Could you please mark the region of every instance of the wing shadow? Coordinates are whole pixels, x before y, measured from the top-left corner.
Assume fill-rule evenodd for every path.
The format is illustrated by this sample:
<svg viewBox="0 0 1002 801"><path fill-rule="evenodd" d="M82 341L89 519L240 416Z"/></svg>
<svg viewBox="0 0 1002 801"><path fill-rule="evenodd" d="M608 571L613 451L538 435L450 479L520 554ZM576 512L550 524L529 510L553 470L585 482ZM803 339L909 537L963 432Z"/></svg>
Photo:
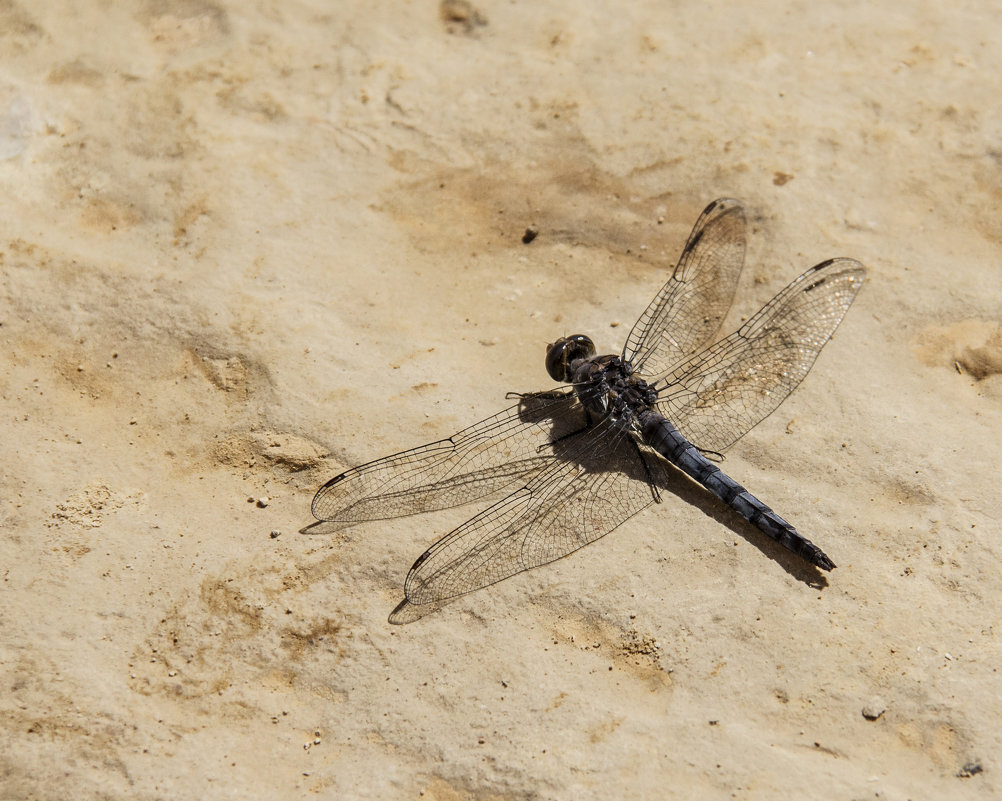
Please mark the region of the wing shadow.
<svg viewBox="0 0 1002 801"><path fill-rule="evenodd" d="M585 419L583 409L580 418L572 423L566 419L553 421L554 443L554 456L559 459L572 459L584 472L595 473L619 472L628 480L654 486L661 496L660 507L666 507L672 495L696 508L757 548L794 578L816 589L826 588L829 583L823 571L772 540L751 523L742 518L708 490L645 445L638 445L644 456L642 461L637 450L625 437L618 438L608 450L598 450L582 453L577 444L578 438L584 435ZM532 405L534 398L526 395L523 400ZM538 413L530 406L527 412L531 417Z"/></svg>

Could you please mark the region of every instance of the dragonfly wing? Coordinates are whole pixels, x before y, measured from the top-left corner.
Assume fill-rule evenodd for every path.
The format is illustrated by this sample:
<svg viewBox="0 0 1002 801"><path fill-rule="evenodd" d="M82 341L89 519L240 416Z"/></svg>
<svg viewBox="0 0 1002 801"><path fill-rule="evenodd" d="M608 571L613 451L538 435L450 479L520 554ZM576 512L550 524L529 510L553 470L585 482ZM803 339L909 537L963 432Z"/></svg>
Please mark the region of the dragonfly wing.
<svg viewBox="0 0 1002 801"><path fill-rule="evenodd" d="M644 311L631 331L622 356L644 375L656 375L669 369L709 342L719 328L731 305L745 256L746 224L744 209L736 199L717 199L708 205L695 224L672 276Z"/></svg>
<svg viewBox="0 0 1002 801"><path fill-rule="evenodd" d="M331 479L315 495L311 508L317 520L350 523L392 518L458 506L499 492L548 465L553 459L552 440L585 425L583 410L574 395L554 392L523 396L519 404L475 424L448 438L355 467Z"/></svg>
<svg viewBox="0 0 1002 801"><path fill-rule="evenodd" d="M451 532L429 549L414 564L405 583L406 606L439 603L495 583L516 574L556 560L607 534L654 500L648 474L657 484L665 482L662 473L665 463L653 456L642 462L630 441L624 438L607 419L577 437L575 442L525 485ZM405 616L399 607L395 614L400 621L417 617L410 612Z"/></svg>
<svg viewBox="0 0 1002 801"><path fill-rule="evenodd" d="M819 353L835 331L864 282L865 268L853 259L840 258L819 263L792 282L737 331L687 360L667 375L647 379L659 390L658 408L692 443L705 450L723 451L778 407L809 372Z"/></svg>

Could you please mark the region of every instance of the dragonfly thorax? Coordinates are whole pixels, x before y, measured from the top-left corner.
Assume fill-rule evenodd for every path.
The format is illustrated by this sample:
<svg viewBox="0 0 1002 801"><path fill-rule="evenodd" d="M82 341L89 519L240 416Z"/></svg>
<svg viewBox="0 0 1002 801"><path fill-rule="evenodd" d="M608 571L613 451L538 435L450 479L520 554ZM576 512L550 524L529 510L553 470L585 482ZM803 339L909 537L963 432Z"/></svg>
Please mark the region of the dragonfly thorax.
<svg viewBox="0 0 1002 801"><path fill-rule="evenodd" d="M639 411L652 407L657 398L657 393L635 373L631 363L615 355L597 356L594 342L584 334L561 338L547 347L546 364L548 373L556 380L573 384L577 395L588 411L599 417L609 416L626 427L632 427Z"/></svg>
<svg viewBox="0 0 1002 801"><path fill-rule="evenodd" d="M638 416L642 411L650 409L657 400L657 392L635 372L631 363L616 355L604 355L578 361L573 364L570 378L581 402L590 412L600 417L609 417L624 428L634 427Z"/></svg>

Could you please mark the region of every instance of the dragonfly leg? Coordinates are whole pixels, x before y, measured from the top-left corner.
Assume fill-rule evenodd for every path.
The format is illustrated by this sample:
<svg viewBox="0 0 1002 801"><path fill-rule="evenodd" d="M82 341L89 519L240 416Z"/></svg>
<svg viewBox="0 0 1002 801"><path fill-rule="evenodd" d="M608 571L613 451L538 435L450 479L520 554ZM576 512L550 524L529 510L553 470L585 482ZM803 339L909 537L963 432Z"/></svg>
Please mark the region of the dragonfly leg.
<svg viewBox="0 0 1002 801"><path fill-rule="evenodd" d="M648 485L651 490L652 496L655 503L661 503L662 501L659 489L654 480L652 471L645 455L634 438L630 437L630 442L644 469Z"/></svg>
<svg viewBox="0 0 1002 801"><path fill-rule="evenodd" d="M506 393L505 399L530 400L538 399L541 400L555 400L571 394L568 390L553 390L552 391L532 392L525 393L511 392Z"/></svg>
<svg viewBox="0 0 1002 801"><path fill-rule="evenodd" d="M701 448L698 446L693 446L704 456L711 461L716 462L722 462L726 459L723 454L718 452Z"/></svg>

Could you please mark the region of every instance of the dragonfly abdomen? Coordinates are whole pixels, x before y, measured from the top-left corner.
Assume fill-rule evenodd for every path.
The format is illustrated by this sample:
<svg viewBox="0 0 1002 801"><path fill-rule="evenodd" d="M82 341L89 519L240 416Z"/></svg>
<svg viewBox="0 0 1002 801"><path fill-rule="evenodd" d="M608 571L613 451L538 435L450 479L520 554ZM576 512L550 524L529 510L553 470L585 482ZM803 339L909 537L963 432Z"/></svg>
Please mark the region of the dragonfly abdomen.
<svg viewBox="0 0 1002 801"><path fill-rule="evenodd" d="M836 566L823 551L803 536L790 524L704 456L665 418L653 411L642 416L641 423L644 440L655 450L727 504L742 517L785 548L824 570L831 570Z"/></svg>

